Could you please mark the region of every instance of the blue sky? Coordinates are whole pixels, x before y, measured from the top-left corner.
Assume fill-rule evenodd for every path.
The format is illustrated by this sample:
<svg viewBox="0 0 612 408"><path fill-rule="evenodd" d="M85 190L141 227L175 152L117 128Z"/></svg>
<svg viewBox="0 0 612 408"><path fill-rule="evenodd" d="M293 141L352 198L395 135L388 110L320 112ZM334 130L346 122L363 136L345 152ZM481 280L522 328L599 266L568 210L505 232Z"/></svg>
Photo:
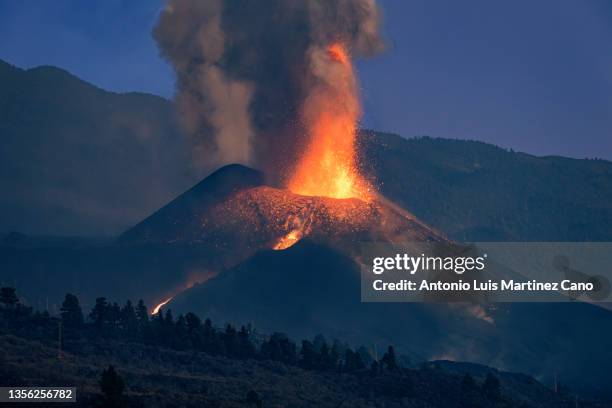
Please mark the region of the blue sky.
<svg viewBox="0 0 612 408"><path fill-rule="evenodd" d="M358 62L365 112L363 126L399 133L407 137L421 135L480 140L538 155L554 154L575 157L598 157L612 159L612 5L608 0L516 0L511 2L492 0L385 0L381 2L385 17L384 33L389 45L386 53L373 59ZM107 0L103 1L61 0L0 0L0 58L24 68L40 65L57 65L105 89L116 91L142 91L172 97L174 77L170 68L160 57L150 33L162 4L161 0Z"/></svg>

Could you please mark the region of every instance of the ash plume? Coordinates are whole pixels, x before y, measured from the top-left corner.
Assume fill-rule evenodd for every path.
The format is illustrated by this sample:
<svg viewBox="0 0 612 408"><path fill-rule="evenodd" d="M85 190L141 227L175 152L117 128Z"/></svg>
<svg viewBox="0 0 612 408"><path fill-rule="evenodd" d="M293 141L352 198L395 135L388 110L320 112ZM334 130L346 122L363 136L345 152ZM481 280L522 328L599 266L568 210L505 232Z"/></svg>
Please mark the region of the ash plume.
<svg viewBox="0 0 612 408"><path fill-rule="evenodd" d="M258 167L270 173L279 174L295 161L297 152L305 146L305 125L301 111L305 101L318 89L334 79L322 77L322 73L335 71L320 66L321 62L313 63L312 54L340 41L352 56L364 57L380 52L384 46L379 34L380 12L374 0L168 0L153 33L162 54L174 67L177 77L176 101L183 124L192 138L195 164L205 169L231 162L238 162Z"/></svg>

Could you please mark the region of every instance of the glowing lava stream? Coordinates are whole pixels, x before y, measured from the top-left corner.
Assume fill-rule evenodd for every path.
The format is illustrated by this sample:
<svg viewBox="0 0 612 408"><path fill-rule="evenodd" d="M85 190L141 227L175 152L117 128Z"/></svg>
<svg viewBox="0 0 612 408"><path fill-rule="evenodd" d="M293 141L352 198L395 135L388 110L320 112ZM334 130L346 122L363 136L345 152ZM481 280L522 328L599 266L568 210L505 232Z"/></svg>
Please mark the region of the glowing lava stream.
<svg viewBox="0 0 612 408"><path fill-rule="evenodd" d="M308 134L308 144L288 183L288 188L296 194L337 198L357 198L367 201L371 199L371 187L359 174L356 157L356 140L357 122L360 115L360 105L356 80L350 57L343 45L338 42L325 49L313 49L310 56L313 74L317 82L310 91L302 107L301 115Z"/></svg>
<svg viewBox="0 0 612 408"><path fill-rule="evenodd" d="M277 250L281 250L286 249L292 246L299 241L302 237L303 233L303 229L296 229L291 231L287 234L279 239L272 249Z"/></svg>
<svg viewBox="0 0 612 408"><path fill-rule="evenodd" d="M155 307L151 313L152 316L158 314L161 308L173 299L173 297L170 297L168 298L157 305Z"/></svg>

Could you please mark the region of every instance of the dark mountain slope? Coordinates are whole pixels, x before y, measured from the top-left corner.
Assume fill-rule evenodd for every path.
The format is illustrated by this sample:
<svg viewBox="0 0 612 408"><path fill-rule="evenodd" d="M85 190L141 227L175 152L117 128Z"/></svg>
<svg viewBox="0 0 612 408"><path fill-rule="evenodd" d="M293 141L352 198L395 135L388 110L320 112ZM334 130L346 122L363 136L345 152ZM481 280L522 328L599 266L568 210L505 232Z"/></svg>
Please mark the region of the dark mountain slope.
<svg viewBox="0 0 612 408"><path fill-rule="evenodd" d="M361 303L360 294L359 267L352 259L326 246L304 240L283 251L262 251L240 264L203 284L194 286L177 296L168 306L177 312L194 311L208 316L217 321L248 321L261 332L284 331L296 337L310 337L321 332L327 336L345 339L358 344L367 340L385 344L396 334L412 338L410 347L406 344L398 344L403 351L417 351L432 344L432 336L411 336L414 330L437 335L433 337L442 340L442 333L432 310L417 304L410 313L403 313L406 309L403 304ZM388 325L393 318L399 318L394 324Z"/></svg>
<svg viewBox="0 0 612 408"><path fill-rule="evenodd" d="M37 234L76 235L104 235L115 234L165 203L193 182L189 167L191 159L175 120L172 103L160 97L138 93L120 94L107 92L79 79L60 69L48 66L22 70L0 61L0 190L4 192L0 205L0 231L16 231Z"/></svg>
<svg viewBox="0 0 612 408"><path fill-rule="evenodd" d="M119 241L125 243L139 243L152 241L159 242L168 242L189 240L194 234L193 230L198 222L212 206L225 200L232 194L248 188L264 185L264 177L262 173L244 166L235 164L223 167L210 175L190 189L138 224L121 235Z"/></svg>
<svg viewBox="0 0 612 408"><path fill-rule="evenodd" d="M215 407L238 408L255 407L254 403L247 403L246 398L249 391L256 391L266 407L326 408L349 407L371 408L382 407L439 408L457 407L460 398L464 367L448 363L394 373L383 373L373 378L367 369L357 373L346 373L311 371L269 360L240 360L191 351L176 351L135 342L101 338L75 341L68 337L66 346L70 348L59 361L55 343L0 334L0 347L5 351L0 369L0 378L10 379L6 385L25 386L45 386L58 382L66 386L77 386L78 392L77 402L69 405L79 407L93 407L99 400L99 379L103 370L112 364L125 381L127 395L131 406L152 408L165 407ZM574 408L574 401L571 395L558 395L529 376L498 371L487 367L479 367L479 373L472 375L479 386L485 381L485 375L490 372L500 380L503 403L482 405L488 407L517 408L527 406L535 408ZM581 401L580 406L584 408L604 408L604 403Z"/></svg>
<svg viewBox="0 0 612 408"><path fill-rule="evenodd" d="M444 232L454 239L472 241L606 241L612 239L612 162L600 160L580 160L557 157L537 157L522 153L517 153L479 142L428 138L405 139L393 134L369 132L362 134L362 152L365 171L378 180L381 191L430 225Z"/></svg>
<svg viewBox="0 0 612 408"><path fill-rule="evenodd" d="M0 203L0 232L18 231L32 234L81 235L115 235L135 224L185 190L204 174L193 174L191 154L175 120L172 103L160 97L138 93L120 94L104 91L58 68L45 66L23 71L0 60L0 189L5 192ZM382 192L432 226L459 240L528 240L571 241L612 239L612 163L599 160L578 160L555 157L536 157L504 150L481 142L425 138L407 139L391 134L364 131L362 135L363 166L369 175L378 180Z"/></svg>
<svg viewBox="0 0 612 408"><path fill-rule="evenodd" d="M502 304L483 307L460 304L362 303L360 297L360 269L351 259L325 246L303 241L283 251L262 251L233 268L202 284L194 286L173 299L167 307L180 314L191 311L212 317L216 321L249 322L262 332L284 331L295 337L308 337L320 332L329 338L342 338L357 344L395 344L399 350L415 359L447 359L478 362L506 370L529 373L551 383L555 374L561 381L571 383L577 390L609 395L607 380L612 369L612 355L607 351L612 335L612 312L587 304Z"/></svg>

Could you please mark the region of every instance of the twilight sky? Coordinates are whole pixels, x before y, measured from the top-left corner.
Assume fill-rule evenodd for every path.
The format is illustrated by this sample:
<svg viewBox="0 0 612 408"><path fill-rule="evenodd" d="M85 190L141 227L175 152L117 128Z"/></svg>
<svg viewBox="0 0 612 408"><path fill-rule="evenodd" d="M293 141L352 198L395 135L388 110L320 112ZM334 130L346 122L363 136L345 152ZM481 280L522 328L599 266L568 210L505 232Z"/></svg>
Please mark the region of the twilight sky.
<svg viewBox="0 0 612 408"><path fill-rule="evenodd" d="M612 159L612 3L608 0L516 0L511 2L492 0L385 0L381 2L385 17L384 33L389 45L386 54L358 64L365 109L364 126L397 133L407 137L421 135L480 140L538 155L555 154L574 157L598 157ZM115 91L141 91L172 97L174 77L170 68L160 57L150 33L162 4L162 0L107 0L103 1L61 0L0 0L0 58L24 68L40 65L57 65L103 88Z"/></svg>

